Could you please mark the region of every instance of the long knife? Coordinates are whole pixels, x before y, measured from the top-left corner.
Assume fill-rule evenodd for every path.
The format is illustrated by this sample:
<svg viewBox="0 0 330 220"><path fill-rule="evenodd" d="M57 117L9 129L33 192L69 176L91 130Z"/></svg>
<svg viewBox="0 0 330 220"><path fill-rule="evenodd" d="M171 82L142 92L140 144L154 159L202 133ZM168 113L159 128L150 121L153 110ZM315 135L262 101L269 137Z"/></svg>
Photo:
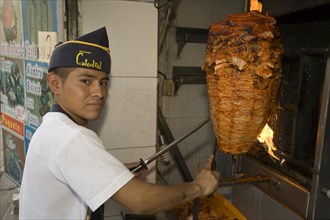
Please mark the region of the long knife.
<svg viewBox="0 0 330 220"><path fill-rule="evenodd" d="M175 140L159 151L147 159L146 160L140 159L140 162L138 166L131 168L130 169L131 172L134 173L138 172L144 169L148 169L147 165L163 154L168 151L174 146L185 139L193 133L199 129L209 121L209 119L206 119L197 125L192 129L184 135L179 138Z"/></svg>

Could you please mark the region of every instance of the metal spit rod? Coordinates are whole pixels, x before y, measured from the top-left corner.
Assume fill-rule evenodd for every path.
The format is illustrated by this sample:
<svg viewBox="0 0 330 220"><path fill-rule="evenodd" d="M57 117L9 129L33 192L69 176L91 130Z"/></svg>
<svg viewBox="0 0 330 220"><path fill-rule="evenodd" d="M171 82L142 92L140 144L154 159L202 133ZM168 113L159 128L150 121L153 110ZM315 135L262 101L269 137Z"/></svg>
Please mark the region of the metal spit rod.
<svg viewBox="0 0 330 220"><path fill-rule="evenodd" d="M185 139L193 133L199 129L209 121L209 119L206 119L197 125L192 129L188 132L179 138L175 140L159 151L145 160L140 159L140 163L138 166L131 169L130 169L132 173L134 173L140 171L144 169L147 169L147 165L149 164L158 157L168 151L177 144Z"/></svg>
<svg viewBox="0 0 330 220"><path fill-rule="evenodd" d="M244 184L260 183L261 182L269 181L272 180L268 177L264 176L255 176L253 177L246 177L233 179L221 180L219 183L219 187L223 187L235 185Z"/></svg>

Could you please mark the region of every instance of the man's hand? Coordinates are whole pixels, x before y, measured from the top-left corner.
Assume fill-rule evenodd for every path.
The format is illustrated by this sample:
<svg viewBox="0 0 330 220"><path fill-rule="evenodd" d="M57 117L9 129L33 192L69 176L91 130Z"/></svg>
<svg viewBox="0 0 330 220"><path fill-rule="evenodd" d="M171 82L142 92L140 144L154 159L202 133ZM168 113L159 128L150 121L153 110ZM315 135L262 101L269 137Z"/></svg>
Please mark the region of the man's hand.
<svg viewBox="0 0 330 220"><path fill-rule="evenodd" d="M140 163L141 162L132 162L130 163L125 163L124 165L129 169L137 167ZM147 171L144 169L139 172L135 172L134 175L137 177L141 176L141 174L142 174Z"/></svg>
<svg viewBox="0 0 330 220"><path fill-rule="evenodd" d="M212 164L213 159L214 161L214 157L212 154L208 159L207 163L206 164L202 170L200 171L197 170L197 175L194 181L194 183L198 185L199 186L201 190L202 196L210 195L211 194L217 190L219 186L218 184L219 184L220 173L214 170L211 170Z"/></svg>

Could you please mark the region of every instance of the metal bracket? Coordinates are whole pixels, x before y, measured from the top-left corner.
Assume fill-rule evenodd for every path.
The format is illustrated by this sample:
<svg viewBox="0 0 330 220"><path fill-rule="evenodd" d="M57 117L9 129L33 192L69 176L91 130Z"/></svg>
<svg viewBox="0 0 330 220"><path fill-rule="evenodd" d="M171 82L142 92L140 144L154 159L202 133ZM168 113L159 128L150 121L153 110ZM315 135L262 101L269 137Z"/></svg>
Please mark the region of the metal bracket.
<svg viewBox="0 0 330 220"><path fill-rule="evenodd" d="M204 71L202 71L201 67L184 67L174 66L173 69L173 78L172 76L174 83L174 94L175 96L177 92L181 85L186 84L205 84L206 82L206 75Z"/></svg>

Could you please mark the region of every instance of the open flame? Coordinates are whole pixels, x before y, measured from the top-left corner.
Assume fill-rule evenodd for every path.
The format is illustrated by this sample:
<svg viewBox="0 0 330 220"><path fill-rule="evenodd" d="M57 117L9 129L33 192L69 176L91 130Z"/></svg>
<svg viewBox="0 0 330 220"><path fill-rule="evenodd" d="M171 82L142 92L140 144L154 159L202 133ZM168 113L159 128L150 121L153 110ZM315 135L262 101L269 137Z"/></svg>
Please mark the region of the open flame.
<svg viewBox="0 0 330 220"><path fill-rule="evenodd" d="M273 130L269 127L267 123L266 124L261 132L258 136L257 138L261 144L262 143L267 149L267 153L273 158L280 162L280 164L282 164L286 161L283 159L281 159L275 155L273 151L277 150L276 146L274 145L273 138L274 134Z"/></svg>
<svg viewBox="0 0 330 220"><path fill-rule="evenodd" d="M258 0L250 0L250 11L256 10L260 12L262 12L262 3L258 2Z"/></svg>

